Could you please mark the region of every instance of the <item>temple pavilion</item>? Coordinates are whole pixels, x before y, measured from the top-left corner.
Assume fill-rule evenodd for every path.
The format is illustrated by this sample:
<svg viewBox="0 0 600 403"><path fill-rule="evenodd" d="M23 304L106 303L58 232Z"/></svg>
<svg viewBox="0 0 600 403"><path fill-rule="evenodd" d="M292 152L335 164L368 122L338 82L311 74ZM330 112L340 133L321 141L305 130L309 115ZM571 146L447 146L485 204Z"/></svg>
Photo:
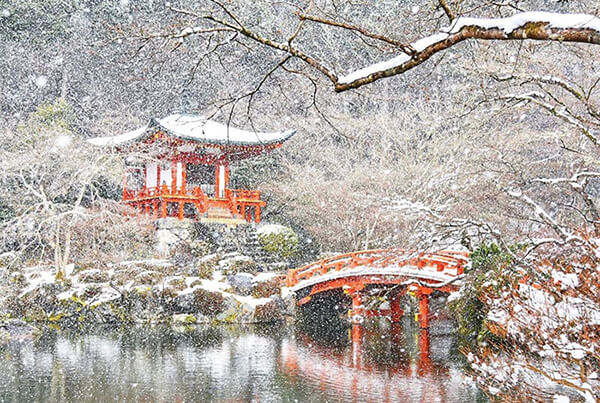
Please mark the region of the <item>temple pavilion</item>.
<svg viewBox="0 0 600 403"><path fill-rule="evenodd" d="M176 217L180 219L188 218L203 222L239 223L255 221L260 222L262 208L266 205L258 190L233 189L229 187L230 163L253 157L280 147L295 131L263 133L241 130L196 115L174 114L161 119L151 119L147 125L127 133L115 136L90 139L90 143L98 146L111 147L125 155L125 168L123 178L123 201L138 213L157 218Z"/></svg>

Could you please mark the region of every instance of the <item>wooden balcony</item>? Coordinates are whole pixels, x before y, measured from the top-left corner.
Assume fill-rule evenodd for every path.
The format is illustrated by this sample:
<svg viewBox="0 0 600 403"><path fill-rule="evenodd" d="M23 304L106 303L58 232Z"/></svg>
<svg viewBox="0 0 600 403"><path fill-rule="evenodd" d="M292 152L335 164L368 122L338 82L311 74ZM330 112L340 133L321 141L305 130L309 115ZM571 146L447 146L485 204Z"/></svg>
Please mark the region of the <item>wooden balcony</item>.
<svg viewBox="0 0 600 403"><path fill-rule="evenodd" d="M200 221L204 218L213 218L210 222L215 222L231 220L240 220L260 222L261 208L267 204L260 199L260 191L252 190L231 189L225 188L224 197L209 197L202 190L200 186L189 188L181 187L163 185L159 187L152 187L135 190L124 188L123 193L123 202L143 214L157 218L176 217L180 219L191 218ZM231 215L227 217L222 212L227 212Z"/></svg>

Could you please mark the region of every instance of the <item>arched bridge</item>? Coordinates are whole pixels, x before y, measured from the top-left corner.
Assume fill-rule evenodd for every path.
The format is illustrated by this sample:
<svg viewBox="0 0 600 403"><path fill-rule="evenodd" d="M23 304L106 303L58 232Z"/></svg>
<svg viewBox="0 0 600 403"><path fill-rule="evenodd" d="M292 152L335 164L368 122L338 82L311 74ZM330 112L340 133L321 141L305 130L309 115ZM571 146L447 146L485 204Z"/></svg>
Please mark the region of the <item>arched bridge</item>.
<svg viewBox="0 0 600 403"><path fill-rule="evenodd" d="M470 262L468 252L442 251L433 253L396 249L380 249L353 252L326 258L288 272L285 284L296 293L298 306L306 305L316 295L331 290L340 289L352 298L352 308L349 313L354 323L359 323L363 318L373 316L389 316L393 322L398 322L403 314L399 297L410 291L419 298L419 320L421 328L428 328L429 296L435 291L448 293L458 290L464 269ZM377 292L386 294L389 298L390 309L369 310L364 308L365 297L374 296Z"/></svg>

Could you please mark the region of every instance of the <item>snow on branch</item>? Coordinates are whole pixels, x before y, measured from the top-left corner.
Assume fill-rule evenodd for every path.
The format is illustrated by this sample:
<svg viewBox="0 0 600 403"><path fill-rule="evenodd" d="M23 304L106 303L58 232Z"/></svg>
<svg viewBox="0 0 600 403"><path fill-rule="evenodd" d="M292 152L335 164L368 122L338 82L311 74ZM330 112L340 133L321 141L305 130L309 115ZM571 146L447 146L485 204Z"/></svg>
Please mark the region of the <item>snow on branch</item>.
<svg viewBox="0 0 600 403"><path fill-rule="evenodd" d="M509 101L512 100L518 103L525 102L529 102L538 105L552 114L578 129L590 140L596 145L600 145L600 139L596 132L593 128L587 126L579 119L571 114L564 105L555 105L545 101L546 97L545 94L535 91L519 94L510 94L499 98Z"/></svg>
<svg viewBox="0 0 600 403"><path fill-rule="evenodd" d="M339 92L369 84L379 79L403 73L421 64L437 53L468 39L501 40L522 40L527 39L600 44L600 18L590 14L568 14L545 12L523 12L504 18L482 18L460 17L454 20L451 26L443 29L438 33L418 40L409 46L416 51L411 55L404 53L387 61L376 63L341 77L335 83L335 89Z"/></svg>

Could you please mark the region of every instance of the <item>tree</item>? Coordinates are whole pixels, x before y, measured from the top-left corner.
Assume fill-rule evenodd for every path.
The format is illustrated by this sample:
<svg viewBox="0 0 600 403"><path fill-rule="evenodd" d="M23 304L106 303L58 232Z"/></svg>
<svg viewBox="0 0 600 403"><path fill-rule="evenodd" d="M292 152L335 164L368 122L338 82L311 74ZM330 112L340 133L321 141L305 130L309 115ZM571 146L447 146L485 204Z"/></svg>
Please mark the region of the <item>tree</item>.
<svg viewBox="0 0 600 403"><path fill-rule="evenodd" d="M70 131L71 110L63 99L54 103L42 105L25 123L14 130L2 133L0 159L2 189L0 197L10 207L11 215L2 221L3 249L21 250L28 256L44 261L50 255L59 273L73 260L73 255L82 260L90 261L94 256L99 257L99 249L104 251L113 249L115 242L121 244L126 233L130 232L130 240L134 241L137 236L143 236L148 232L141 230L128 232L128 225L122 223L120 204L110 200L110 191L106 187L121 165L119 158L109 154L100 153Z"/></svg>
<svg viewBox="0 0 600 403"><path fill-rule="evenodd" d="M461 9L454 10L445 0L438 2L450 21L448 27L438 28L438 32L409 43L384 34L372 32L366 26L326 17L326 5L313 1L298 5L294 14L297 19L295 24L286 21L281 30L277 30L276 35L262 34L261 25L252 20L252 14L247 14L247 7L254 11L261 6L245 7L242 3L208 0L196 9L191 9L169 6L170 10L182 16L181 28L161 33L143 34L136 37L147 42L156 38L166 38L176 41L175 48L182 44L186 39L193 36L218 37L222 42L242 37L271 49L284 57L264 76L259 86L277 69L282 68L291 59L299 60L325 76L338 92L360 87L383 78L401 74L423 63L436 54L466 40L474 39L485 40L535 40L600 44L600 19L592 14L555 13L551 12L521 12L508 17L477 18L461 15ZM304 50L301 38L310 23L345 30L357 35L369 46L385 45L385 50L401 53L390 59L363 67L342 75L331 67L332 63L329 57L321 58L316 50ZM310 13L319 10L323 15ZM419 8L415 5L414 11L418 14ZM504 6L512 7L508 1Z"/></svg>

